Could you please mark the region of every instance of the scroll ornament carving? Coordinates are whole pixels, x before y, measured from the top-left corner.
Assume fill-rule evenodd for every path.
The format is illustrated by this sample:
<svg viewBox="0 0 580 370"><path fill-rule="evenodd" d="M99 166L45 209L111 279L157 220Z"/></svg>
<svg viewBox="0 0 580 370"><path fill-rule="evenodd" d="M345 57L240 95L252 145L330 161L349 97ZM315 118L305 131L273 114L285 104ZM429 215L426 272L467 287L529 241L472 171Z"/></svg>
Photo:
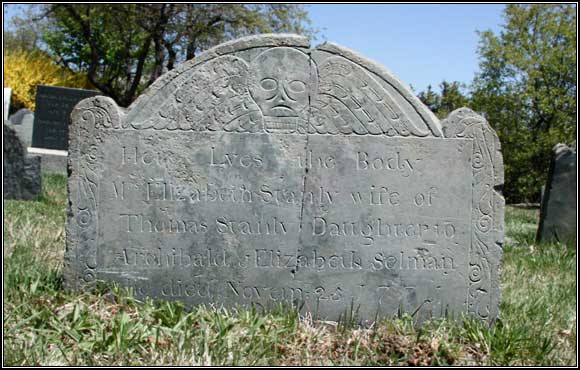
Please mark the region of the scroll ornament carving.
<svg viewBox="0 0 580 370"><path fill-rule="evenodd" d="M102 160L103 154L100 149L100 143L103 142L107 133L106 129L121 129L121 116L114 101L109 98L98 96L81 101L72 112L71 118L80 124L72 126L70 134L84 138L80 140L72 140L80 146L71 146L68 151L73 151L77 154L69 157L79 159L70 163L74 173L78 174L79 180L76 185L70 189L70 198L75 200L69 207L74 207L77 215L75 225L68 225L76 230L76 236L79 240L75 257L81 260L82 271L77 272L77 284L82 287L92 284L96 280L97 256L98 234L97 234L99 218L97 213L100 176L102 169Z"/></svg>
<svg viewBox="0 0 580 370"><path fill-rule="evenodd" d="M499 290L498 276L491 275L499 264L495 248L500 248L502 241L497 237L503 232L503 198L499 190L503 184L503 172L499 140L484 118L466 107L453 112L442 122L444 138L473 138L473 146L472 167L474 176L473 207L473 241L470 252L468 306L469 311L486 320L493 317L490 307L494 307L492 300L500 295L493 292Z"/></svg>

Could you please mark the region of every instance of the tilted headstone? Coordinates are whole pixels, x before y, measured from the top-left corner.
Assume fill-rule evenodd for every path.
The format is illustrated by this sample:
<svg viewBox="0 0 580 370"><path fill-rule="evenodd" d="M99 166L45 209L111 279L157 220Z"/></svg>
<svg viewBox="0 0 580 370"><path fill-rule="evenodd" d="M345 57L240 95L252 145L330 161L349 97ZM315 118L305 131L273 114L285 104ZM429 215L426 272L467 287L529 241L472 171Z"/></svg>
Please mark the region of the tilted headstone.
<svg viewBox="0 0 580 370"><path fill-rule="evenodd" d="M365 321L406 311L421 319L465 312L491 322L498 315L499 271L502 249L504 201L499 191L504 180L499 140L485 120L467 108L457 110L441 123L400 81L382 67L345 48L329 43L311 49L306 38L289 35L264 35L240 39L217 46L161 77L127 110L120 110L110 98L97 97L84 100L73 109L69 154L70 192L65 278L68 288L83 288L100 278L134 288L134 294L197 304L272 306L286 302L321 319L336 320L353 316Z"/></svg>
<svg viewBox="0 0 580 370"><path fill-rule="evenodd" d="M23 144L29 147L32 145L32 138L34 119L34 113L31 113L24 116L21 123L17 129L22 140L23 140Z"/></svg>
<svg viewBox="0 0 580 370"><path fill-rule="evenodd" d="M26 155L26 149L20 141L15 131L4 122L3 127L3 199L32 200L37 198L41 193L41 184L40 157Z"/></svg>
<svg viewBox="0 0 580 370"><path fill-rule="evenodd" d="M70 115L75 105L81 100L100 94L96 91L52 86L51 86L38 85L36 96L33 137L32 142L32 147L60 150L67 150L68 146L68 132Z"/></svg>
<svg viewBox="0 0 580 370"><path fill-rule="evenodd" d="M557 241L566 242L576 241L577 229L577 164L576 145L569 147L564 144L557 144L553 150L553 156L550 167L547 183L543 191L540 215L540 221L537 236L537 242L543 242Z"/></svg>
<svg viewBox="0 0 580 370"><path fill-rule="evenodd" d="M33 129L34 113L27 109L22 109L10 117L10 127L15 130L21 141L23 145L27 148L31 146Z"/></svg>
<svg viewBox="0 0 580 370"><path fill-rule="evenodd" d="M3 115L3 120L7 120L9 116L9 111L10 107L11 95L12 89L10 88L4 88L3 105L4 112Z"/></svg>
<svg viewBox="0 0 580 370"><path fill-rule="evenodd" d="M33 115L34 112L26 108L21 108L15 113L11 115L10 114L9 121L14 125L20 125L25 117L31 114Z"/></svg>

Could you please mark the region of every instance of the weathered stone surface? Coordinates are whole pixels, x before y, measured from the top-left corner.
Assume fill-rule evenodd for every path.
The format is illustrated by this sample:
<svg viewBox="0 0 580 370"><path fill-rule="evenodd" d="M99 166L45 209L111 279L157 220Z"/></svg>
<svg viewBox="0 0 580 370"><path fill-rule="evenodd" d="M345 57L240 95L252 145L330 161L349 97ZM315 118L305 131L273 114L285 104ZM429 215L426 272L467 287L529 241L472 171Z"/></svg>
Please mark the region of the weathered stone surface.
<svg viewBox="0 0 580 370"><path fill-rule="evenodd" d="M8 199L31 200L35 199L40 195L41 191L40 158L35 156L26 156L26 150L20 141L16 133L4 122L3 127L3 198Z"/></svg>
<svg viewBox="0 0 580 370"><path fill-rule="evenodd" d="M112 280L134 288L137 295L184 301L190 304L256 305L265 307L282 302L291 303L321 318L334 320L355 313L361 321L394 315L403 309L418 318L467 313L491 322L498 315L500 262L502 249L504 201L499 190L503 183L503 167L498 138L482 117L463 107L441 122L390 72L347 49L330 43L311 49L306 38L290 35L265 35L239 39L214 48L160 78L126 111L119 109L111 99L98 97L83 100L73 110L69 153L70 195L65 272L67 287L76 288L91 286L96 279Z"/></svg>
<svg viewBox="0 0 580 370"><path fill-rule="evenodd" d="M570 242L576 240L577 230L577 164L576 145L569 147L564 144L557 144L553 150L553 156L549 172L548 181L543 191L540 215L540 221L537 236L537 242L543 242L555 241Z"/></svg>
<svg viewBox="0 0 580 370"><path fill-rule="evenodd" d="M67 150L68 146L68 138L69 120L72 110L77 103L85 98L94 96L100 93L96 91L52 86L38 85L37 88L32 146L42 148L60 150Z"/></svg>

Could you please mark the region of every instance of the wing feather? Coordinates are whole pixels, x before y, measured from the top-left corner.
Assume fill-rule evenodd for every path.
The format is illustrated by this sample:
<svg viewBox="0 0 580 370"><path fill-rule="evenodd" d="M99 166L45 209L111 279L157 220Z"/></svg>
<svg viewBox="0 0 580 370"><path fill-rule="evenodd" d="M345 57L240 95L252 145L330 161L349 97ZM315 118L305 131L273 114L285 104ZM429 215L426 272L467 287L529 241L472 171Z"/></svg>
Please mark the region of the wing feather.
<svg viewBox="0 0 580 370"><path fill-rule="evenodd" d="M422 137L431 134L426 122L409 119L391 93L378 82L363 68L340 56L332 56L324 61L319 69L319 89L318 100L314 105L311 127L317 133L343 134L405 136L413 135Z"/></svg>
<svg viewBox="0 0 580 370"><path fill-rule="evenodd" d="M245 132L256 132L262 130L263 125L261 112L249 94L247 86L249 66L243 59L233 56L223 56L211 60L194 70L154 115L145 121L132 124L135 129L176 130Z"/></svg>

